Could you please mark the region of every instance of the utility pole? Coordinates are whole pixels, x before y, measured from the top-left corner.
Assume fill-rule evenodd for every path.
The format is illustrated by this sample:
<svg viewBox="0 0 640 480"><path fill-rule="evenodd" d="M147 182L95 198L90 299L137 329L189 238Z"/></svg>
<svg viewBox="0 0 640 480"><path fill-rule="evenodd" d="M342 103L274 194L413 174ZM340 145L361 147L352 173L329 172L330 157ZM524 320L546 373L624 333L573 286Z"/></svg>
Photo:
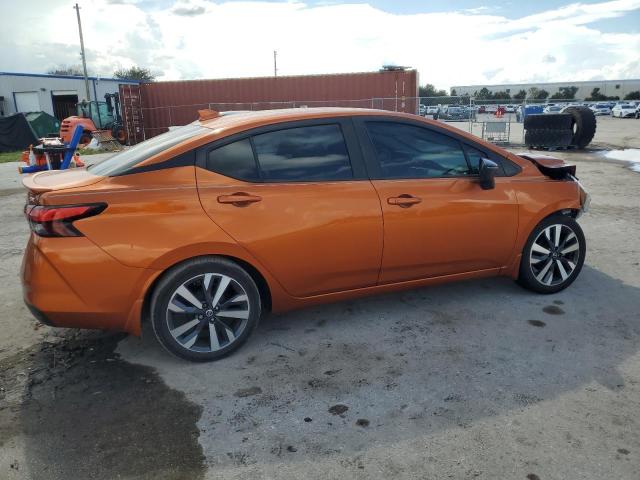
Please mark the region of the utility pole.
<svg viewBox="0 0 640 480"><path fill-rule="evenodd" d="M277 77L277 50L274 50L273 53L274 71L274 77Z"/></svg>
<svg viewBox="0 0 640 480"><path fill-rule="evenodd" d="M87 70L86 63L85 52L83 38L81 23L80 14L79 12L80 8L77 2L73 8L76 10L80 41L81 51L81 55L83 67L85 85L86 91L86 95L87 101L91 101Z"/></svg>

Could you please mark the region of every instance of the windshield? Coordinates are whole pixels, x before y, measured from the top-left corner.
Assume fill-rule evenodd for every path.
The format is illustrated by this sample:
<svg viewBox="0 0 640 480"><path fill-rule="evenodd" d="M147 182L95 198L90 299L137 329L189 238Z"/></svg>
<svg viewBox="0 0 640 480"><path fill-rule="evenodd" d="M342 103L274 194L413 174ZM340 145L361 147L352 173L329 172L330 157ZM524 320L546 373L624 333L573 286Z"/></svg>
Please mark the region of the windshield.
<svg viewBox="0 0 640 480"><path fill-rule="evenodd" d="M100 163L88 167L88 170L95 175L108 176L114 176L122 174L144 160L184 141L208 130L198 124L191 124L173 129L165 133L144 141L121 152Z"/></svg>
<svg viewBox="0 0 640 480"><path fill-rule="evenodd" d="M91 119L96 127L100 129L109 127L113 124L114 120L113 112L108 109L106 102L100 102L92 101L90 102L82 102L77 104L77 114L82 117Z"/></svg>

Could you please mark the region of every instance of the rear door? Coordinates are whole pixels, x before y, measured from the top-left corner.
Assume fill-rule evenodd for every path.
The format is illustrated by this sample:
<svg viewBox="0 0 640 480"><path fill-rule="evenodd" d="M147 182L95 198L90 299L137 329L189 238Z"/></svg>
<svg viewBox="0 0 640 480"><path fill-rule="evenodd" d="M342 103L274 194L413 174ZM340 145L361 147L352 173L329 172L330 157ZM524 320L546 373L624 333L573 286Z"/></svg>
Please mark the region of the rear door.
<svg viewBox="0 0 640 480"><path fill-rule="evenodd" d="M338 119L293 122L265 127L227 138L200 149L197 154L197 182L202 204L211 219L254 256L272 273L290 294L300 297L376 285L382 254L382 217L378 195L367 177L351 119Z"/></svg>
<svg viewBox="0 0 640 480"><path fill-rule="evenodd" d="M466 144L448 133L420 123L378 119L356 119L369 169L382 206L384 223L384 252L379 283L387 283L502 268L512 253L517 231L517 202L515 192L508 177L503 173L492 190L482 190L479 184L477 167L479 159L489 155L470 143Z"/></svg>

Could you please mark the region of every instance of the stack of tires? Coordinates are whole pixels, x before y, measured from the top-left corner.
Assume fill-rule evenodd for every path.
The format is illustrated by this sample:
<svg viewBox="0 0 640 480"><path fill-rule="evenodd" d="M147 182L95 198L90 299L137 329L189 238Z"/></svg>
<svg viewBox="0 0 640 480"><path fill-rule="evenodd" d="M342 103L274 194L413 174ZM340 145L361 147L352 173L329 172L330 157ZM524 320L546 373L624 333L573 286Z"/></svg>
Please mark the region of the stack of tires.
<svg viewBox="0 0 640 480"><path fill-rule="evenodd" d="M525 145L530 148L567 148L571 147L583 149L590 143L594 136L596 129L596 121L594 113L587 107L579 106L566 107L560 114L535 114L527 115L524 120L525 138Z"/></svg>

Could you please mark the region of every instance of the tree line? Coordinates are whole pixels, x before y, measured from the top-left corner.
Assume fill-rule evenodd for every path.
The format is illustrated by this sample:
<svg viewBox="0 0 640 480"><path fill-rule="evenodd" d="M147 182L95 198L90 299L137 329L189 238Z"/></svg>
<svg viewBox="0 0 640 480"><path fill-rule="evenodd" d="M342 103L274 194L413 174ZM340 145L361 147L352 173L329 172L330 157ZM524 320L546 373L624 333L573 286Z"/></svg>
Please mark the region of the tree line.
<svg viewBox="0 0 640 480"><path fill-rule="evenodd" d="M150 69L134 66L127 68L119 68L113 72L112 77L118 79L126 79L144 81L154 81L155 75L151 73ZM83 70L81 65L59 65L48 70L47 73L53 75L76 76L83 76Z"/></svg>
<svg viewBox="0 0 640 480"><path fill-rule="evenodd" d="M521 89L516 93L512 95L509 90L493 92L485 87L474 92L473 97L477 100L523 100L527 99L534 100L574 100L575 96L578 91L578 87L574 86L559 87L557 92L550 94L547 90L535 87L531 87L528 91ZM419 87L419 97L445 97L450 95L444 90L437 90L433 84L428 84ZM601 93L600 88L596 87L585 100L592 101L621 100L619 96L607 96ZM632 91L625 96L623 100L640 100L640 91ZM457 96L456 89L451 89L450 96ZM466 94L462 97L470 97L470 95Z"/></svg>

